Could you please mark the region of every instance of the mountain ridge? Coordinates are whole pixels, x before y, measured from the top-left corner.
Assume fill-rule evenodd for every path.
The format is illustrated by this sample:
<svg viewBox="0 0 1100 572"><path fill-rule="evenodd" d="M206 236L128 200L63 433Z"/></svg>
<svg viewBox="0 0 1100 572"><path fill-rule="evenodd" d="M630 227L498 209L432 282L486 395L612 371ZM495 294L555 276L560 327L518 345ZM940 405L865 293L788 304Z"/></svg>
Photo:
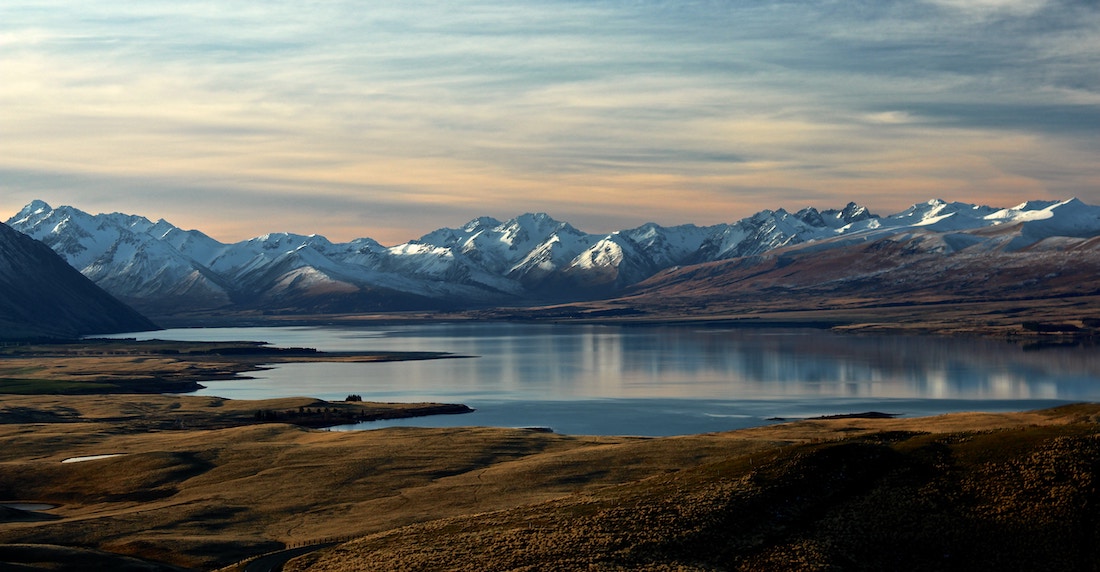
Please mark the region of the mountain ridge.
<svg viewBox="0 0 1100 572"><path fill-rule="evenodd" d="M604 234L586 233L545 213L526 213L505 221L486 216L473 219L458 228L441 228L402 244L387 247L368 237L337 244L318 234L273 233L226 245L196 230L182 230L166 221L119 213L92 215L68 206L54 208L36 199L8 221L11 226L47 243L83 273L122 300L153 314L242 309L284 313L454 309L567 302L605 298L652 289L652 280L678 268L762 256L799 256L888 240L931 255L1032 253L1062 250L1093 251L1090 239L1100 236L1100 209L1077 200L1029 201L1013 207L1002 208L933 199L883 217L853 202L840 209L764 210L733 223L704 226L689 224L667 227L654 223Z"/></svg>

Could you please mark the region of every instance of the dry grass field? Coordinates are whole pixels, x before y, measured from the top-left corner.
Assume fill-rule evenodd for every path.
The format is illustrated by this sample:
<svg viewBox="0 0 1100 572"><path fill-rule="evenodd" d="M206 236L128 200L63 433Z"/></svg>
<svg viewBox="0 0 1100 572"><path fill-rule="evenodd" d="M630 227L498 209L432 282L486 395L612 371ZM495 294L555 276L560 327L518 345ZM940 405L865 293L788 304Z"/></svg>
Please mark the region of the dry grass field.
<svg viewBox="0 0 1100 572"><path fill-rule="evenodd" d="M291 560L286 571L503 570L1093 570L1100 566L1100 524L1096 516L1100 447L1095 404L1013 415L961 414L927 419L810 421L678 441L686 450L715 438L724 442L726 455L709 456L673 472L502 511L435 520L380 533ZM609 450L606 463L620 457Z"/></svg>
<svg viewBox="0 0 1100 572"><path fill-rule="evenodd" d="M95 561L117 570L214 569L287 546L339 538L340 544L291 560L287 570L684 570L1024 568L1088 569L1098 544L1096 468L1100 467L1099 405L1016 414L961 414L921 419L835 419L809 420L727 433L664 438L584 437L506 428L390 429L343 433L254 421L254 411L317 406L310 398L253 402L147 395L77 396L4 396L0 397L0 502L38 502L56 506L39 512L6 507L0 514L0 568L15 570L80 570ZM117 455L65 464L66 458Z"/></svg>

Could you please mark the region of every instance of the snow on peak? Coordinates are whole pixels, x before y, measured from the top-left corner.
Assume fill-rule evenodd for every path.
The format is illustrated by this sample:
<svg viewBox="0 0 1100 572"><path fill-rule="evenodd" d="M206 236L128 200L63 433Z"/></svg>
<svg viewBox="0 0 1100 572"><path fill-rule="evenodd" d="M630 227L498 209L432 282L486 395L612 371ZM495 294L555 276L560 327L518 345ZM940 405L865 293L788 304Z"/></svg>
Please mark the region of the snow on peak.
<svg viewBox="0 0 1100 572"><path fill-rule="evenodd" d="M926 202L916 204L902 212L887 217L887 225L895 227L920 227L930 230L940 231L972 229L984 226L983 219L998 211L991 207L958 202L947 202L941 199L934 199Z"/></svg>
<svg viewBox="0 0 1100 572"><path fill-rule="evenodd" d="M491 217L485 216L484 216L473 219L461 228L464 232L471 233L481 230L494 228L501 225L501 221Z"/></svg>
<svg viewBox="0 0 1100 572"><path fill-rule="evenodd" d="M559 223L545 212L537 212L533 213L529 212L521 215L512 220L531 220L540 222L545 221L555 224Z"/></svg>
<svg viewBox="0 0 1100 572"><path fill-rule="evenodd" d="M53 209L49 204L41 200L35 199L21 210L16 216L16 218L25 218L34 215L38 215L52 211Z"/></svg>
<svg viewBox="0 0 1100 572"><path fill-rule="evenodd" d="M1023 220L1024 226L1023 233L1027 236L1038 238L1056 236L1086 238L1100 234L1100 207L1088 205L1075 198L1051 204L1040 210L1022 211L1017 215L1016 220Z"/></svg>
<svg viewBox="0 0 1100 572"><path fill-rule="evenodd" d="M457 229L444 227L421 236L416 242L442 247L450 247L463 244L478 234L500 226L501 222L494 218L485 216L476 218Z"/></svg>
<svg viewBox="0 0 1100 572"><path fill-rule="evenodd" d="M995 224L1001 224L1049 219L1056 216L1064 218L1087 218L1098 208L1086 204L1075 198L1067 200L1052 200L1048 201L1036 200L1028 201L1014 207L997 211L984 217Z"/></svg>
<svg viewBox="0 0 1100 572"><path fill-rule="evenodd" d="M281 250L289 252L298 248L304 245L309 245L319 249L323 249L333 244L324 237L316 234L306 235L301 235L292 233L281 232L262 235L246 241L246 243L260 246L266 250Z"/></svg>
<svg viewBox="0 0 1100 572"><path fill-rule="evenodd" d="M7 221L8 226L17 227L21 225L33 224L49 216L54 210L50 205L43 201L35 199Z"/></svg>
<svg viewBox="0 0 1100 572"><path fill-rule="evenodd" d="M516 232L523 231L540 235L548 235L557 230L564 229L573 229L570 225L556 220L546 213L538 212L540 213L526 213L514 218L499 226L502 230Z"/></svg>
<svg viewBox="0 0 1100 572"><path fill-rule="evenodd" d="M849 202L840 212L830 211L826 211L830 213L835 212L835 217L847 223L857 222L878 217L865 207L854 202Z"/></svg>
<svg viewBox="0 0 1100 572"><path fill-rule="evenodd" d="M488 245L494 240L504 247L509 251L523 251L522 255L517 258L522 259L526 254L559 233L575 235L582 234L567 223L557 221L545 213L526 213L512 219L492 229L491 233L482 233L486 240L478 245L487 248L493 248ZM507 255L508 259L516 259L515 255Z"/></svg>
<svg viewBox="0 0 1100 572"><path fill-rule="evenodd" d="M1013 211L1028 211L1043 210L1061 202L1056 200L1030 200L1006 210Z"/></svg>

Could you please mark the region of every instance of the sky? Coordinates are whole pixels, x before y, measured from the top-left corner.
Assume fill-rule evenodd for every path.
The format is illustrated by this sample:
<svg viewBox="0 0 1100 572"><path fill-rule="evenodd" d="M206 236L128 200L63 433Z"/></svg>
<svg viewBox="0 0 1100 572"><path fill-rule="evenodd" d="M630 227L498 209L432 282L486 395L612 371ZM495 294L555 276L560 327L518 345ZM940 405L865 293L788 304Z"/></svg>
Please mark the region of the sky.
<svg viewBox="0 0 1100 572"><path fill-rule="evenodd" d="M913 0L743 1L583 0L507 1L179 0L5 0L0 7L0 221L35 199L95 212L125 212L199 229L226 243L272 232L318 233L337 241L367 236L392 245L484 215L504 219L526 212L546 212L587 232L610 232L652 221L663 225L730 223L763 209L838 208L853 200L882 215L934 198L1008 207L1032 199L1077 198L1100 205L1100 4L1093 0Z"/></svg>

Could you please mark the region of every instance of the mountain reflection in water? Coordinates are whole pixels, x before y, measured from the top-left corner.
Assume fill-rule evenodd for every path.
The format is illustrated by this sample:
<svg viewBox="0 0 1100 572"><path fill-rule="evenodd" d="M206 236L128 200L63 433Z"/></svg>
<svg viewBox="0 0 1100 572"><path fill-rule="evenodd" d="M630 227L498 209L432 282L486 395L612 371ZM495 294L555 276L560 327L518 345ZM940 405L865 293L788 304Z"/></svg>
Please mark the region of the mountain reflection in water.
<svg viewBox="0 0 1100 572"><path fill-rule="evenodd" d="M1000 340L919 336L856 336L813 330L729 329L701 327L640 327L495 323L439 323L363 328L310 327L185 329L126 335L130 337L199 340L263 340L279 346L310 346L326 351L444 351L473 358L365 364L338 363L284 364L253 374L256 379L208 383L201 393L241 399L304 395L338 400L353 392L367 400L461 402L478 409L476 414L388 422L384 425L477 425L548 426L565 433L666 435L730 429L762 424L772 417L792 418L879 409L913 416L963 410L1033 409L1068 401L1100 400L1100 353L1093 348L1060 347L1034 351Z"/></svg>

